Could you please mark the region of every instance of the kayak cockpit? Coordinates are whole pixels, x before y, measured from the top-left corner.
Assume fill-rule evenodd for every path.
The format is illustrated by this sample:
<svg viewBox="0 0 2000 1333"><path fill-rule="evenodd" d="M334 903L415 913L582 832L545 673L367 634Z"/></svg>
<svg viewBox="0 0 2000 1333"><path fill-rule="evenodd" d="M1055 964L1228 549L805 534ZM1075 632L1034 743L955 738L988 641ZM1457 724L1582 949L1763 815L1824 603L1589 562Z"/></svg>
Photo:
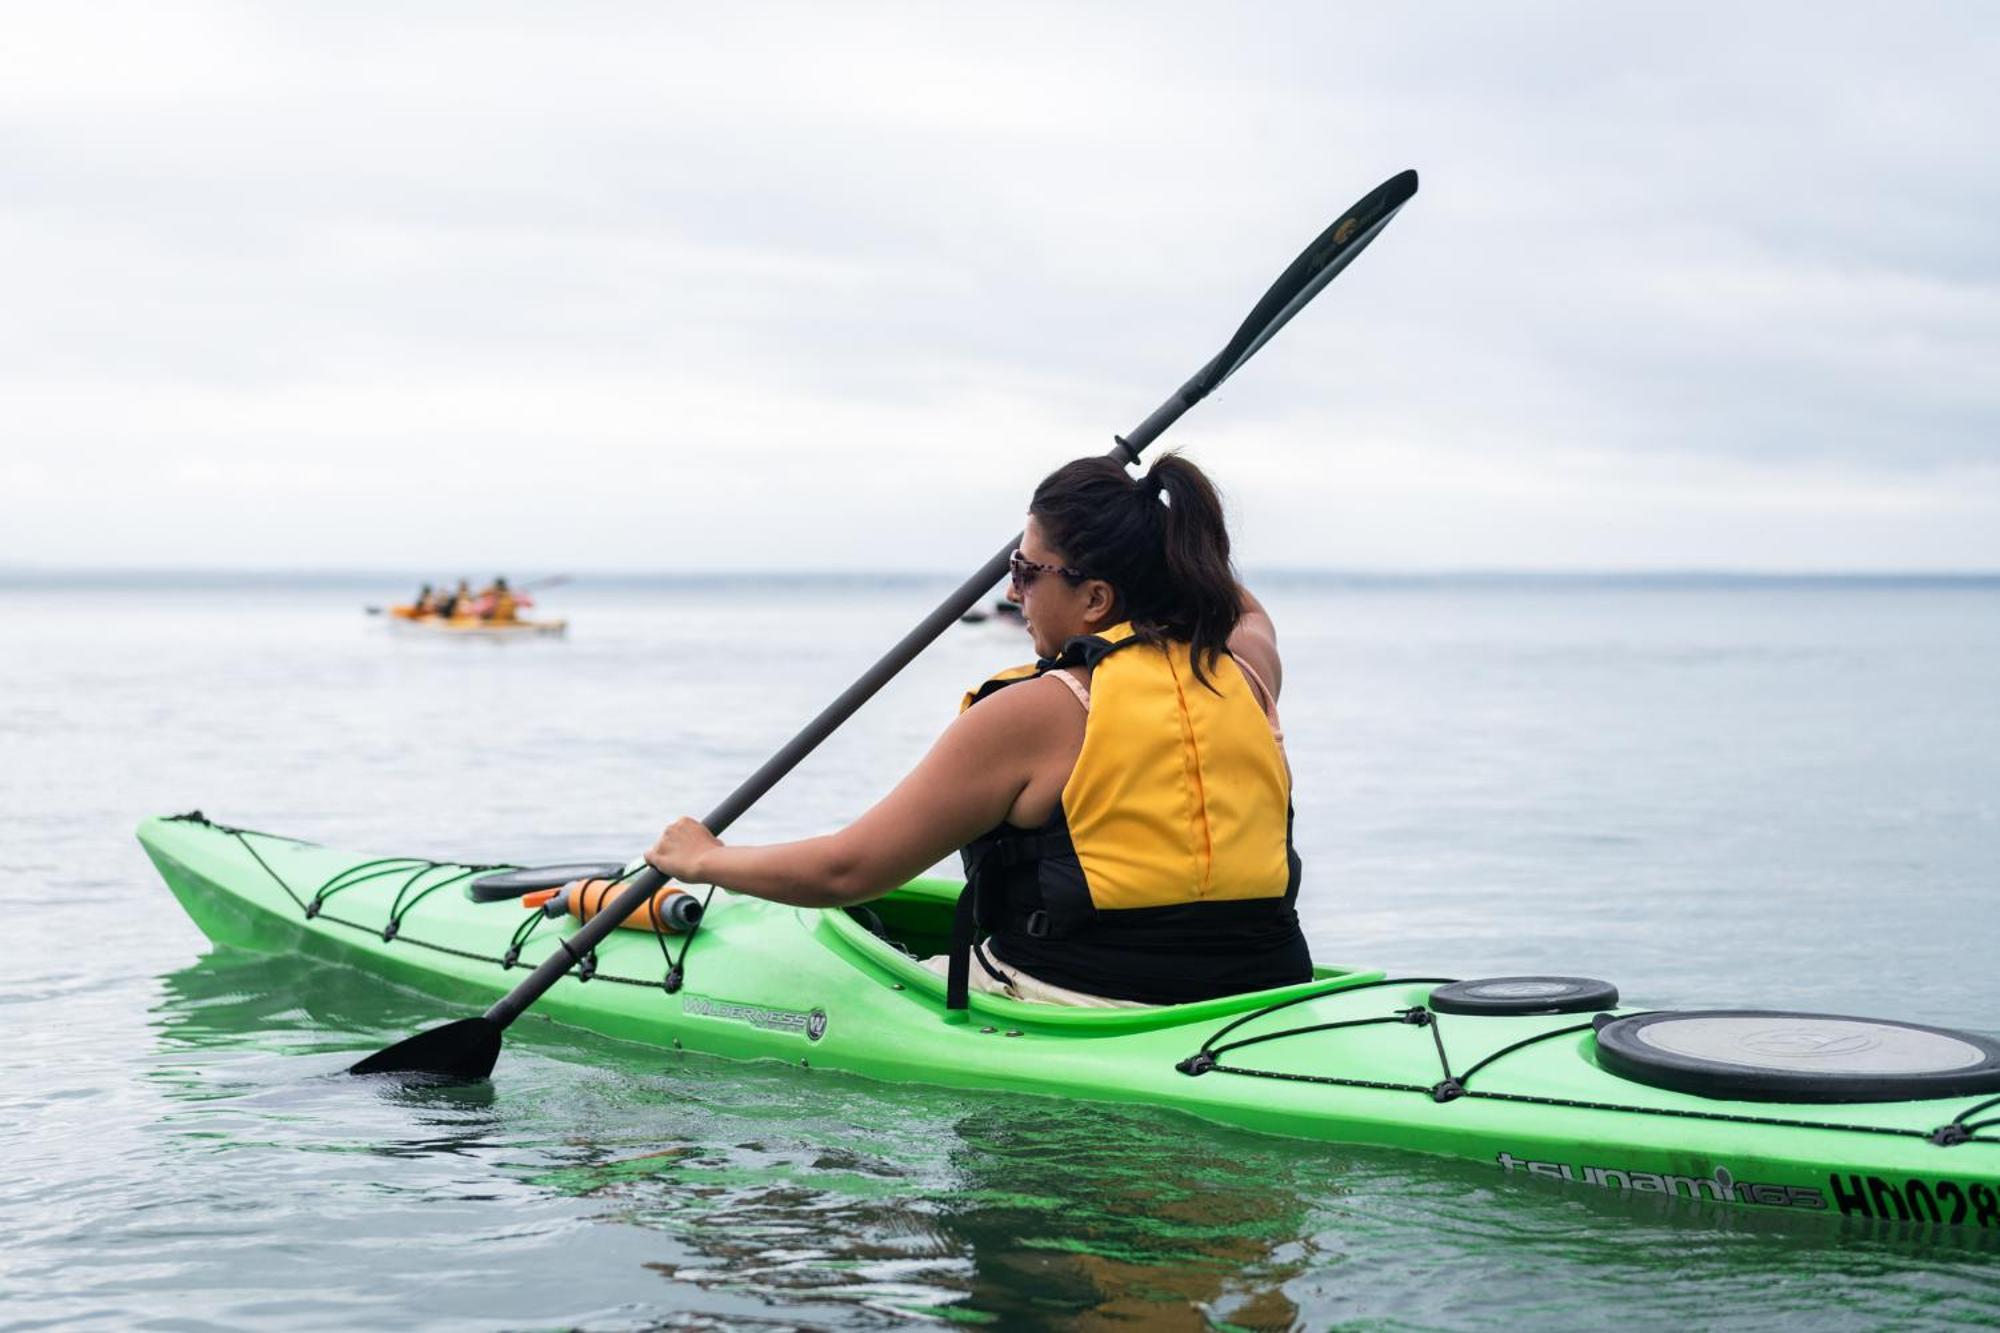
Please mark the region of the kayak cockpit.
<svg viewBox="0 0 2000 1333"><path fill-rule="evenodd" d="M1316 965L1311 982L1178 1005L1101 1009L1027 1002L976 992L969 997L969 1009L953 1015L945 1008L945 979L922 966L919 960L946 952L949 944L953 913L963 882L920 878L858 909L813 912L815 934L837 955L936 1011L941 1020L990 1022L1012 1028L1059 1028L1071 1033L1119 1034L1227 1018L1302 997L1382 980L1382 971Z"/></svg>

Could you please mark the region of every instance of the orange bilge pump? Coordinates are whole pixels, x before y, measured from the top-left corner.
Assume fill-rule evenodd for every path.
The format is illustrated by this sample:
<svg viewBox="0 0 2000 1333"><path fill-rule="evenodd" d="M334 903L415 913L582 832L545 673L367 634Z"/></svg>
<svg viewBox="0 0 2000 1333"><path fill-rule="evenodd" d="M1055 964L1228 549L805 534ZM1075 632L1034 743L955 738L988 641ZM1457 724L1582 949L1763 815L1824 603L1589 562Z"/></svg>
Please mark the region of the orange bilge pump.
<svg viewBox="0 0 2000 1333"><path fill-rule="evenodd" d="M559 916L565 912L581 921L588 921L600 913L624 886L617 881L594 879L561 888L541 890L524 895L521 900L524 908L540 908L547 917ZM657 891L649 902L643 903L618 925L623 928L684 934L701 920L702 903L680 886L665 886Z"/></svg>

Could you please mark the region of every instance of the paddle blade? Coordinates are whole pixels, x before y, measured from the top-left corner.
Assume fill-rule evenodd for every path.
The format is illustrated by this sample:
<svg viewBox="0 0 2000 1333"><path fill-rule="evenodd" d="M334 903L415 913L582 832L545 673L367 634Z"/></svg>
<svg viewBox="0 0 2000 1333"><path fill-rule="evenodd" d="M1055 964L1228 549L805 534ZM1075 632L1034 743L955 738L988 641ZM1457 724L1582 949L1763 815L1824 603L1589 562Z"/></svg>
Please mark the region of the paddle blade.
<svg viewBox="0 0 2000 1333"><path fill-rule="evenodd" d="M353 1065L348 1072L355 1075L416 1075L458 1082L480 1082L489 1078L501 1050L503 1027L483 1016L458 1020L417 1034L394 1044Z"/></svg>
<svg viewBox="0 0 2000 1333"><path fill-rule="evenodd" d="M1408 169L1389 179L1355 204L1306 248L1265 294L1228 344L1196 379L1194 399L1204 397L1238 369L1364 249L1418 190L1417 172Z"/></svg>

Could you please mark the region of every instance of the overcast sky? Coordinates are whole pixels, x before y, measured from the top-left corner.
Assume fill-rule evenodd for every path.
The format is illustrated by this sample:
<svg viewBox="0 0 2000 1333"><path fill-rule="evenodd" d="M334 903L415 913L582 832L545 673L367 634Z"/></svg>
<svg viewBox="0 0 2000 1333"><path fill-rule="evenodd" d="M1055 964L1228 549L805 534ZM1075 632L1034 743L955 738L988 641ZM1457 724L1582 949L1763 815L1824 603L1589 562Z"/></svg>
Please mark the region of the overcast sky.
<svg viewBox="0 0 2000 1333"><path fill-rule="evenodd" d="M1375 569L2000 569L2000 8L1978 5L700 4L192 4L0 4L0 564L481 569L966 568L1011 532L1039 475L1135 424L1223 343L1266 285L1348 203L1400 168L1419 168L1423 190L1373 247L1232 381L1164 437L1210 468L1229 496L1244 564Z"/></svg>

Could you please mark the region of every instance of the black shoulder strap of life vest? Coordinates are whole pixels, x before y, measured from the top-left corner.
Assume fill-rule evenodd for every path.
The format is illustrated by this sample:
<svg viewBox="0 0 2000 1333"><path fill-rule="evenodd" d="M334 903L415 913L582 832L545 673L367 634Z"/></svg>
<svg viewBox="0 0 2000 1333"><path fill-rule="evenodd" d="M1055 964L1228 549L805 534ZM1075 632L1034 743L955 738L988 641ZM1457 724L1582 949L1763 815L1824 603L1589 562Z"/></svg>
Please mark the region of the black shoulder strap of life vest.
<svg viewBox="0 0 2000 1333"><path fill-rule="evenodd" d="M955 905L948 952L946 1011L961 1011L969 1008L969 982L971 953L977 937L978 897L985 857L990 852L990 848L980 854Z"/></svg>
<svg viewBox="0 0 2000 1333"><path fill-rule="evenodd" d="M1142 641L1136 634L1129 634L1114 641L1097 635L1074 636L1066 641L1055 657L1038 659L1036 675L1058 668L1077 666L1093 669L1101 659L1109 654Z"/></svg>
<svg viewBox="0 0 2000 1333"><path fill-rule="evenodd" d="M988 679L968 695L967 707L978 702L1006 687L1036 679L1054 669L1076 666L1092 668L1106 655L1130 644L1143 641L1135 634L1129 633L1113 640L1100 635L1075 636L1068 640L1055 656L1040 658L1030 666L1018 667Z"/></svg>

